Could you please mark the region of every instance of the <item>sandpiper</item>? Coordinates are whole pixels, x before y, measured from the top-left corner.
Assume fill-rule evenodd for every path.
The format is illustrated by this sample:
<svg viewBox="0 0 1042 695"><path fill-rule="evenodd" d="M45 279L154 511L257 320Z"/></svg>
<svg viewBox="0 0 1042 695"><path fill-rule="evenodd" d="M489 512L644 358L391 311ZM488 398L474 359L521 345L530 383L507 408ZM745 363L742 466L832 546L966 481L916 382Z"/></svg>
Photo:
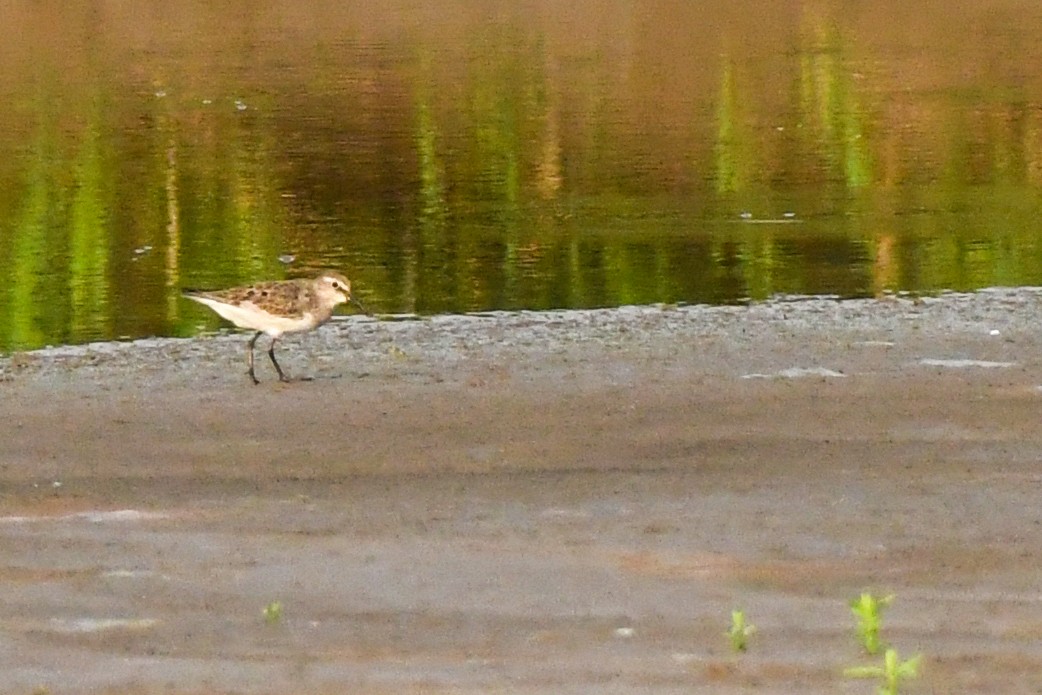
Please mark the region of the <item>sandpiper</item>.
<svg viewBox="0 0 1042 695"><path fill-rule="evenodd" d="M301 279L263 282L252 285L215 291L184 290L183 296L207 306L219 315L239 327L258 331L248 345L248 374L255 385L259 383L254 371L254 348L257 340L263 333L272 337L268 354L282 382L289 381L276 360L274 352L275 343L283 334L313 330L330 319L336 306L350 301L365 311L361 303L352 296L349 280L339 273L326 272L313 279Z"/></svg>

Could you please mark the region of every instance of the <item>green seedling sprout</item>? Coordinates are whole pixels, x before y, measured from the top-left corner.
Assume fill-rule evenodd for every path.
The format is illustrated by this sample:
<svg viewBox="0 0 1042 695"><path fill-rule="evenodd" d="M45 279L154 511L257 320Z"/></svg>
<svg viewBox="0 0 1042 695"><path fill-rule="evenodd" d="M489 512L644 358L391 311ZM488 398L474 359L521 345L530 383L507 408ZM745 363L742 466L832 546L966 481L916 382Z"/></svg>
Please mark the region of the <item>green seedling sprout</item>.
<svg viewBox="0 0 1042 695"><path fill-rule="evenodd" d="M879 695L898 695L900 682L917 677L922 655L918 655L902 662L895 649L889 648L885 652L882 666L861 666L844 669L844 676L850 678L875 678L882 679L883 683L878 690Z"/></svg>
<svg viewBox="0 0 1042 695"><path fill-rule="evenodd" d="M731 625L729 629L725 634L729 639L733 650L737 652L743 652L747 650L748 644L748 637L754 633L756 629L754 625L747 624L744 611L740 610L732 610L731 615Z"/></svg>
<svg viewBox="0 0 1042 695"><path fill-rule="evenodd" d="M878 599L868 592L863 592L858 599L854 599L850 603L851 611L858 620L857 631L858 638L867 653L871 655L877 654L883 645L880 635L883 611L894 600L894 594Z"/></svg>
<svg viewBox="0 0 1042 695"><path fill-rule="evenodd" d="M263 608L262 612L265 622L271 625L279 623L282 619L283 607L280 601L272 601Z"/></svg>

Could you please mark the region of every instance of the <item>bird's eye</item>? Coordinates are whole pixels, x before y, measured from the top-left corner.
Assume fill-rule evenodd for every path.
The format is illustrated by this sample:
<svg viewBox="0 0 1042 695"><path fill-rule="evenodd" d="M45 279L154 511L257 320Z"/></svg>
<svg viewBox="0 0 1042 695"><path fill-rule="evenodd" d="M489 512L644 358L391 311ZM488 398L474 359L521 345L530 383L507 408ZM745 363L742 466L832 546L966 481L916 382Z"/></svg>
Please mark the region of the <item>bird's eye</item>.
<svg viewBox="0 0 1042 695"><path fill-rule="evenodd" d="M333 281L332 286L335 289L340 289L340 286L338 282L337 281Z"/></svg>

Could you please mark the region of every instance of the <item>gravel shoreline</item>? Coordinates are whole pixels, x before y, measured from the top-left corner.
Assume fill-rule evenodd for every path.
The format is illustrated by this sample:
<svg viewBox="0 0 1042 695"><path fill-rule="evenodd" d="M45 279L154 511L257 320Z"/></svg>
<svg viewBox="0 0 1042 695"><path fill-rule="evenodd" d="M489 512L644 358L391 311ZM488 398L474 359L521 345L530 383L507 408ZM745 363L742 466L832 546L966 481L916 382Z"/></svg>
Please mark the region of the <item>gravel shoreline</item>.
<svg viewBox="0 0 1042 695"><path fill-rule="evenodd" d="M368 374L404 369L405 375L447 369L480 355L489 360L517 360L520 354L536 359L576 353L605 357L624 349L668 357L687 347L701 352L710 364L714 356L727 360L723 352L749 352L779 340L825 339L824 351L854 344L920 350L932 343L937 354L959 354L969 345L983 340L1001 356L1004 342L1039 344L1042 331L1038 324L1042 288L995 288L972 293L946 293L936 297L897 297L843 300L811 297L783 297L746 306L631 306L592 310L491 312L461 315L361 317L339 316L316 332L280 340L279 350L297 370L331 373L338 368ZM0 357L0 380L53 376L81 369L87 377L107 378L118 373L143 371L178 379L194 370L213 378L217 364L222 372L240 362L249 335L231 330L192 338L153 338L52 347Z"/></svg>

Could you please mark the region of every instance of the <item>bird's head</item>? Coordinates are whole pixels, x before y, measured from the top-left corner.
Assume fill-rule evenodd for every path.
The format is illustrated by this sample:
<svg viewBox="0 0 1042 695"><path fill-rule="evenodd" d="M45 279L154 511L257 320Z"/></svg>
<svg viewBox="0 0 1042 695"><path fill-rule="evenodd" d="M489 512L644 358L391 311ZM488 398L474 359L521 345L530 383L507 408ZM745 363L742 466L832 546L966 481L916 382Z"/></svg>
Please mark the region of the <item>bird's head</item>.
<svg viewBox="0 0 1042 695"><path fill-rule="evenodd" d="M317 278L317 282L320 293L327 298L335 305L351 302L360 308L365 313L369 313L365 308L352 294L350 281L344 276L335 272L327 272Z"/></svg>

